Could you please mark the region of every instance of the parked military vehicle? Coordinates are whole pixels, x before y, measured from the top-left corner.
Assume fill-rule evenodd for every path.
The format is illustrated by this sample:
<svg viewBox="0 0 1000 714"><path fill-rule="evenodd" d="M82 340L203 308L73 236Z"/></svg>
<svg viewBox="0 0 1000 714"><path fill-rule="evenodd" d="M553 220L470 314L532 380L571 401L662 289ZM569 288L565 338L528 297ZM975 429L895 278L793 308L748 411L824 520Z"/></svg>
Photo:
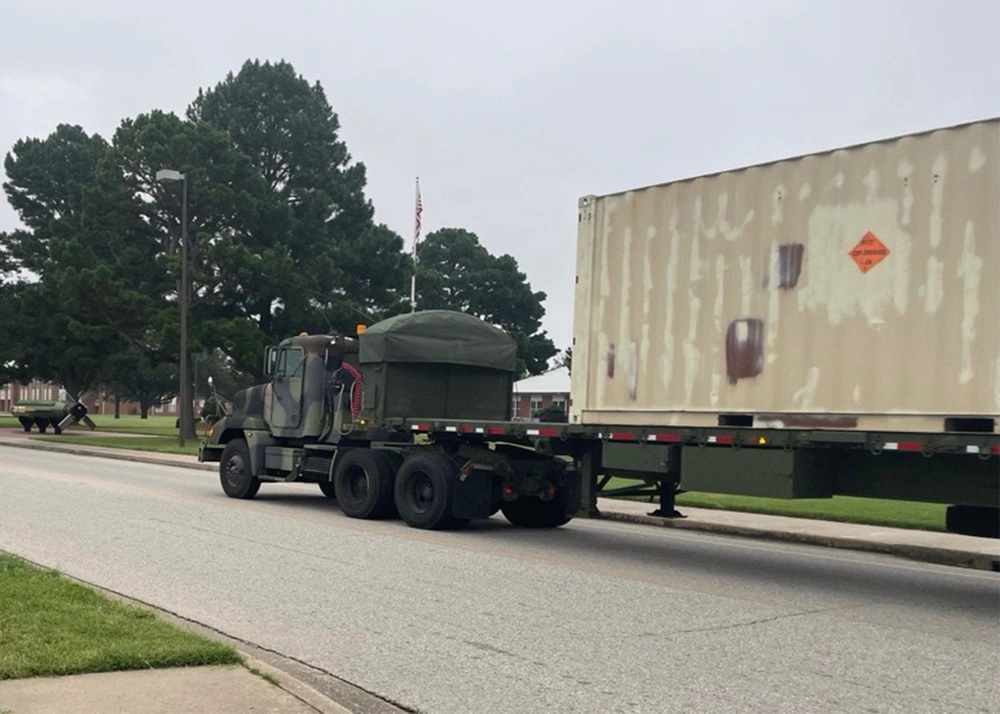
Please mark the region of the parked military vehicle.
<svg viewBox="0 0 1000 714"><path fill-rule="evenodd" d="M17 400L12 407L11 412L18 420L25 432L30 432L33 427L37 427L38 431L44 435L50 426L56 434L62 434L62 429L60 424L70 412L71 403L63 400Z"/></svg>
<svg viewBox="0 0 1000 714"><path fill-rule="evenodd" d="M41 434L45 434L51 426L55 434L62 434L62 430L78 422L85 424L89 429L93 430L97 427L87 414L88 410L85 405L76 400L70 401L59 399L55 400L17 400L11 408L11 413L17 418L25 432L30 432L36 426Z"/></svg>
<svg viewBox="0 0 1000 714"><path fill-rule="evenodd" d="M571 406L568 424L511 421L514 342L497 329L468 316L436 310L391 318L356 336L298 336L268 352L270 382L236 395L233 415L220 421L201 450L202 460L219 461L223 488L231 497L252 498L262 481L314 481L350 515L363 518L399 513L410 526L442 528L502 511L512 523L531 526L561 526L577 512L596 513L596 496L613 475L634 479L660 497L659 515L672 516L677 489L787 498L822 498L846 495L948 504L947 529L977 535L1000 535L1000 318L1000 120L991 120L605 196L587 196L579 201Z"/></svg>

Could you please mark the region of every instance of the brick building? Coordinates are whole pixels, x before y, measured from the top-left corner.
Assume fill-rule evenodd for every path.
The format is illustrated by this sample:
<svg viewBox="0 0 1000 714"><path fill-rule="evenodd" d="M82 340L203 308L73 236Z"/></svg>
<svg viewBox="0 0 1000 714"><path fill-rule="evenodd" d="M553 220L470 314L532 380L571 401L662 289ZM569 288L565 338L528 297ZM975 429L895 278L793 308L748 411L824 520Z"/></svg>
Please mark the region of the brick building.
<svg viewBox="0 0 1000 714"><path fill-rule="evenodd" d="M23 400L36 401L47 401L68 400L68 397L60 385L36 379L26 384L13 383L0 386L0 413L9 413L14 403ZM114 396L110 394L99 394L95 392L87 392L81 396L81 400L87 407L91 414L114 414ZM123 400L120 405L120 414L139 414L139 403ZM151 413L172 414L176 412L176 398L170 404L151 410Z"/></svg>
<svg viewBox="0 0 1000 714"><path fill-rule="evenodd" d="M568 416L570 405L570 374L568 368L560 367L549 371L545 373L514 382L514 393L513 414L515 419L526 420L532 419L537 412L547 407L555 405L560 406Z"/></svg>
<svg viewBox="0 0 1000 714"><path fill-rule="evenodd" d="M33 400L54 401L60 398L60 386L39 380L34 380L27 384L9 384L0 386L0 412L9 412L15 402L22 400Z"/></svg>

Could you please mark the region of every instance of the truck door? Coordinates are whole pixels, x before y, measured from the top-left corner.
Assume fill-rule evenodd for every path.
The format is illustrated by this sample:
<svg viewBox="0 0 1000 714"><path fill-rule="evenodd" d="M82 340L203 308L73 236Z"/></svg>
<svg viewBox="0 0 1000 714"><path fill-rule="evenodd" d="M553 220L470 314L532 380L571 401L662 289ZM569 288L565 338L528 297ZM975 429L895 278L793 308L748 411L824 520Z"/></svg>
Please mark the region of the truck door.
<svg viewBox="0 0 1000 714"><path fill-rule="evenodd" d="M269 421L271 428L277 430L298 428L301 422L301 412L304 370L304 351L297 347L283 347L277 351L272 380L272 397L270 407Z"/></svg>

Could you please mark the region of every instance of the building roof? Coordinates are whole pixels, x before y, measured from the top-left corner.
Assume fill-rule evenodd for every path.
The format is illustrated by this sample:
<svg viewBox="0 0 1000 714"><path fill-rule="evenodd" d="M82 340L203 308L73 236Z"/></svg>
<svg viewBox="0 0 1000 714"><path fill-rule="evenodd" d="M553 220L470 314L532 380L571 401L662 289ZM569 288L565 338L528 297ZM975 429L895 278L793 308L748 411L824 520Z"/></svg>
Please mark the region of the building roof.
<svg viewBox="0 0 1000 714"><path fill-rule="evenodd" d="M569 394L571 381L569 370L565 367L560 367L544 373L520 380L514 383L514 390L516 394Z"/></svg>

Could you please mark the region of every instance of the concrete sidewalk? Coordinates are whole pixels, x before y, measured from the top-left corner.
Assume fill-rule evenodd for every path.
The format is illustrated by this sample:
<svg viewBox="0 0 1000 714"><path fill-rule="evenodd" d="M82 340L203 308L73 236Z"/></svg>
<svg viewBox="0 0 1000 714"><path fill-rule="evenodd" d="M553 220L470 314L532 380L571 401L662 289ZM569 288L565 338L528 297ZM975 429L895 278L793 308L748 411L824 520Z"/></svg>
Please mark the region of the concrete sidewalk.
<svg viewBox="0 0 1000 714"><path fill-rule="evenodd" d="M656 508L655 504L613 499L598 499L598 506L603 518L663 527L712 532L747 537L752 537L882 553L925 562L987 570L1000 571L1000 540L945 533L798 518L687 507L678 507L685 518L661 518L647 515Z"/></svg>
<svg viewBox="0 0 1000 714"><path fill-rule="evenodd" d="M178 668L32 678L0 681L0 711L11 714L196 714L223 713L242 714L250 712L276 714L351 714L349 710L316 691L259 661L249 660L247 665L274 678L276 685L240 665Z"/></svg>
<svg viewBox="0 0 1000 714"><path fill-rule="evenodd" d="M302 682L262 662L249 658L247 665L276 679L278 686L240 666L184 668L0 681L0 711L10 714L120 712L135 714L261 712L276 714L297 714L308 712L343 714L351 711ZM720 533L884 553L926 562L1000 571L1000 541L942 533L683 507L685 518L667 519L649 516L655 504L602 498L597 503L603 518L651 526ZM0 432L0 444L27 448L215 471L217 464L199 464L195 457L88 446L85 436L74 436L60 442L42 442L23 435Z"/></svg>

